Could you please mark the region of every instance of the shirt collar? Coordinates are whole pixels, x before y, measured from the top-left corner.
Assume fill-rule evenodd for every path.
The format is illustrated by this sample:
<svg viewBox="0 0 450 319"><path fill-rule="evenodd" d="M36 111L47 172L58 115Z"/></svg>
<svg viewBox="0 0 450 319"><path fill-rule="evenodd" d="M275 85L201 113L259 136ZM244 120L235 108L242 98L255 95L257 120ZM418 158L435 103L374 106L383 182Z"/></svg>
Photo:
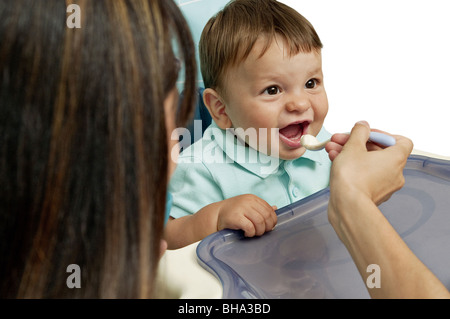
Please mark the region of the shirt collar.
<svg viewBox="0 0 450 319"><path fill-rule="evenodd" d="M224 130L218 127L216 123L213 121L208 129L215 140L219 148L235 163L256 175L262 178L264 178L276 172L281 164L287 161L275 157L269 156L250 147L245 145L230 129ZM322 164L324 160L324 151L311 151L307 150L299 159L292 160L306 159L317 163ZM317 137L321 140L320 136L323 130L323 128ZM325 156L328 157L328 156L325 152Z"/></svg>

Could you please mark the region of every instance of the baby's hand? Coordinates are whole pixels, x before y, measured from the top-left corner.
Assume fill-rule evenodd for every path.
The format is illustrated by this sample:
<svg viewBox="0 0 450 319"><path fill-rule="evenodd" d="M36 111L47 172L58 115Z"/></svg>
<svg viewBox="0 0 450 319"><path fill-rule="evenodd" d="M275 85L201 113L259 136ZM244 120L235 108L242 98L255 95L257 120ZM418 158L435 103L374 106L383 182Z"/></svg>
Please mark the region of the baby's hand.
<svg viewBox="0 0 450 319"><path fill-rule="evenodd" d="M246 237L260 236L266 232L272 230L275 226L277 222L277 216L275 212L276 208L275 206L271 206L264 200L254 195L248 194L230 198L223 201L219 211L217 223L218 231L226 228L231 229L242 229L245 233Z"/></svg>

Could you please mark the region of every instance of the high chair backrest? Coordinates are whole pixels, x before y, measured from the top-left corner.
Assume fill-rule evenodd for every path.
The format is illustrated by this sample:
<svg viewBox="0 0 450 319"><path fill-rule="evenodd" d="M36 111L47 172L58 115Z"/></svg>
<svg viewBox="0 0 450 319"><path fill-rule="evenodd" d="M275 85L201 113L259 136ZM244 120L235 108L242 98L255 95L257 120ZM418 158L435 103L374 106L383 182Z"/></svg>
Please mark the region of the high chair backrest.
<svg viewBox="0 0 450 319"><path fill-rule="evenodd" d="M196 49L197 64L198 94L193 122L187 127L190 133L190 138L184 138L180 140L180 145L183 149L200 138L205 129L208 127L212 120L208 111L203 102L202 94L204 89L203 80L201 74L198 55L198 45L202 31L208 20L224 7L230 0L175 0L186 19L190 27ZM183 82L179 81L177 86L182 87ZM200 126L201 128L201 134L199 134Z"/></svg>

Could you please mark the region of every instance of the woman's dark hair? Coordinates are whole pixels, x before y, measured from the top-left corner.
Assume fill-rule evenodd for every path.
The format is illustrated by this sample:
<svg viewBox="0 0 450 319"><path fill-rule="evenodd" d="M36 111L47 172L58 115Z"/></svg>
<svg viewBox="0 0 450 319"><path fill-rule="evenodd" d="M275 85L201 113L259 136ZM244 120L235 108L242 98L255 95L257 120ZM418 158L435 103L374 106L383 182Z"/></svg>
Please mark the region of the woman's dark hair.
<svg viewBox="0 0 450 319"><path fill-rule="evenodd" d="M178 57L184 62L185 74L184 97L177 114L178 126L187 121L192 113L196 69L193 43L186 22L173 0L81 0L76 2L81 10L81 29L67 28L67 2L62 0L0 0L0 298L146 298L152 296L161 240L163 235L166 189L168 181L168 147L163 103L168 93L175 87L178 69L172 44L177 41ZM81 272L81 288L68 288L66 281L70 274L66 268L71 264L79 265Z"/></svg>

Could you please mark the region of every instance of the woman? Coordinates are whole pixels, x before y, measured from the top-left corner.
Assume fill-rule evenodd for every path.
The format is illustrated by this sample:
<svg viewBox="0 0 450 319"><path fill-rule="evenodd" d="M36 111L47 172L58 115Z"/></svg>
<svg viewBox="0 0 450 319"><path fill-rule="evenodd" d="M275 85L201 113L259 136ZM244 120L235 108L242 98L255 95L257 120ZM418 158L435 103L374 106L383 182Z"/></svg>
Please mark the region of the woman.
<svg viewBox="0 0 450 319"><path fill-rule="evenodd" d="M184 125L192 111L196 69L193 43L186 22L173 1L164 0L104 1L80 1L81 29L69 29L66 24L66 0L0 0L0 184L2 188L0 195L0 298L146 298L154 295L152 288L162 240L167 181L174 164L169 164L169 134L176 125ZM178 75L178 67L172 47L175 39L185 70L184 98L176 114L177 96L175 86ZM71 263L80 266L81 288L69 289L66 281L69 275L67 268Z"/></svg>
<svg viewBox="0 0 450 319"><path fill-rule="evenodd" d="M371 264L377 264L381 271L381 284L379 288L367 289L372 298L449 298L450 294L448 290L437 278L413 253L377 207L381 203L388 199L394 192L402 187L404 183L403 168L412 149L412 143L409 139L396 135L397 145L383 149L371 143L366 145L370 131L369 125L365 122L360 122L354 127L350 136L342 134L333 135L332 142L327 144L326 148L333 163L330 182L330 198L328 210L329 219L336 232L350 253L362 277L367 276L366 267Z"/></svg>

